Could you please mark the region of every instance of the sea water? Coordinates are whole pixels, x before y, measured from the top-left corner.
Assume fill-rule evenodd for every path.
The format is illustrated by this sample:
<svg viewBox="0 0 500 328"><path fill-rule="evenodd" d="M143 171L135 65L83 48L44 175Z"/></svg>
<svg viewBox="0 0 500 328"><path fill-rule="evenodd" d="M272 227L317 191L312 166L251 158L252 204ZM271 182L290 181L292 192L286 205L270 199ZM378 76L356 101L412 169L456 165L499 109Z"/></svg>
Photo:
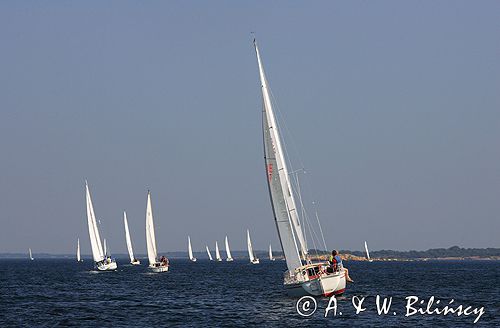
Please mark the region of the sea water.
<svg viewBox="0 0 500 328"><path fill-rule="evenodd" d="M92 261L88 259L81 263L68 259L37 259L33 262L26 259L2 259L0 263L0 327L198 327L273 326L292 327L296 326L323 327L383 326L406 327L458 327L483 326L500 327L500 261L363 262L346 262L355 283L349 284L344 296L336 299L337 311L326 311L330 298L315 298L316 309L309 317L299 314L298 298L288 298L282 284L285 261L262 261L254 266L245 259L237 259L233 262L212 262L201 259L194 263L183 259L172 259L169 273L153 274L146 265L130 266L125 259L118 259L118 270L114 272L98 272L94 270ZM452 300L452 304L484 309L484 313L474 325L475 316L426 314L406 315L407 297L418 297L418 303L423 309L432 296L434 304L439 298L442 308ZM392 305L385 315L377 312L377 298ZM357 313L356 306L361 299L364 310Z"/></svg>

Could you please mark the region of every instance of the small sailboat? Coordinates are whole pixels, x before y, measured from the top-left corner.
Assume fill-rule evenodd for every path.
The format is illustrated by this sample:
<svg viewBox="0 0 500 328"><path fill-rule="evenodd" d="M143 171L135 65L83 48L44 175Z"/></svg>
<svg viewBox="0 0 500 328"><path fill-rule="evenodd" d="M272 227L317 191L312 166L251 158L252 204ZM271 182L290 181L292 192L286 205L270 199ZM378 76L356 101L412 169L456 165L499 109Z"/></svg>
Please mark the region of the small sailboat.
<svg viewBox="0 0 500 328"><path fill-rule="evenodd" d="M226 235L225 240L225 248L227 257L226 260L228 262L230 262L234 260L231 255L231 251L230 250L228 241L228 237Z"/></svg>
<svg viewBox="0 0 500 328"><path fill-rule="evenodd" d="M296 206L295 197L295 191L291 182L283 148L278 124L277 124L267 80L257 44L254 38L254 44L257 60L263 104L262 113L263 138L266 179L273 212L277 230L288 269L284 275L284 285L289 295L294 296L312 295L317 296L330 296L334 294L341 294L345 291L346 279L344 269L340 266L332 272L328 272L329 263L323 262L313 263L308 255L307 243L302 230L299 215L299 210Z"/></svg>
<svg viewBox="0 0 500 328"><path fill-rule="evenodd" d="M34 259L32 255L32 252L30 247L29 250L29 257L32 262Z"/></svg>
<svg viewBox="0 0 500 328"><path fill-rule="evenodd" d="M93 258L96 266L99 271L103 271L116 270L117 266L116 261L109 256L106 255L106 251L103 250L100 237L99 231L96 220L92 202L90 193L87 181L85 181L86 191L86 197L87 219L92 252Z"/></svg>
<svg viewBox="0 0 500 328"><path fill-rule="evenodd" d="M218 244L216 240L215 246L216 260L216 261L220 261L218 262L222 261L221 255L220 254Z"/></svg>
<svg viewBox="0 0 500 328"><path fill-rule="evenodd" d="M270 243L269 248L269 257L270 261L275 261L275 259L273 257L271 245Z"/></svg>
<svg viewBox="0 0 500 328"><path fill-rule="evenodd" d="M250 236L248 228L247 230L247 245L249 257L252 264L259 264L259 262L260 262L258 258L256 258L255 254L254 254L252 246Z"/></svg>
<svg viewBox="0 0 500 328"><path fill-rule="evenodd" d="M77 238L77 245L76 256L77 262L83 262L82 258L81 260L80 245L79 238Z"/></svg>
<svg viewBox="0 0 500 328"><path fill-rule="evenodd" d="M163 272L167 272L169 269L169 263L167 258L163 256L159 259L158 259L156 243L154 227L151 199L150 192L148 191L147 199L146 220L146 231L147 249L149 262L149 266L153 272L158 273Z"/></svg>
<svg viewBox="0 0 500 328"><path fill-rule="evenodd" d="M126 214L126 213L124 210L123 216L125 231L125 233L127 248L129 255L130 259L130 263L133 265L140 265L140 261L134 257L134 256L131 239L129 229L128 222Z"/></svg>
<svg viewBox="0 0 500 328"><path fill-rule="evenodd" d="M210 261L214 261L213 260L212 256L208 247L208 245L206 245L206 250Z"/></svg>
<svg viewBox="0 0 500 328"><path fill-rule="evenodd" d="M367 259L369 262L373 262L373 261L370 257L370 255L368 249L367 243L365 240L364 244L366 253Z"/></svg>
<svg viewBox="0 0 500 328"><path fill-rule="evenodd" d="M197 260L193 255L193 253L191 243L190 237L188 235L188 248L189 258L192 262L196 262Z"/></svg>

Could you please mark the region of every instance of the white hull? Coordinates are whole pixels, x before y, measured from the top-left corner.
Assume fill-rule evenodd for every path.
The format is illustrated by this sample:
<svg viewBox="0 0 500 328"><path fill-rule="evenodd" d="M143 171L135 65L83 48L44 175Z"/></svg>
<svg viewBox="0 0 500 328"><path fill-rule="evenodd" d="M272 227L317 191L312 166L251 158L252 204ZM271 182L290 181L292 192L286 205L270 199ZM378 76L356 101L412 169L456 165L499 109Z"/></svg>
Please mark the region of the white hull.
<svg viewBox="0 0 500 328"><path fill-rule="evenodd" d="M150 266L150 270L151 268L152 272L157 273L167 272L169 270L169 266Z"/></svg>
<svg viewBox="0 0 500 328"><path fill-rule="evenodd" d="M227 262L231 262L235 260L232 258L227 258L226 260Z"/></svg>
<svg viewBox="0 0 500 328"><path fill-rule="evenodd" d="M115 261L112 261L108 263L96 263L97 269L100 271L110 271L115 270L117 269L117 265Z"/></svg>
<svg viewBox="0 0 500 328"><path fill-rule="evenodd" d="M259 264L260 262L260 260L259 259L255 259L250 262L253 264Z"/></svg>
<svg viewBox="0 0 500 328"><path fill-rule="evenodd" d="M222 259L216 259L217 262L222 262Z"/></svg>
<svg viewBox="0 0 500 328"><path fill-rule="evenodd" d="M341 295L345 292L346 284L345 273L342 269L342 271L331 274L326 275L322 275L316 278L301 282L291 283L285 283L284 285L288 295L294 297L299 297L308 295L315 296L322 296L329 297L333 295Z"/></svg>
<svg viewBox="0 0 500 328"><path fill-rule="evenodd" d="M135 265L140 265L140 261L139 260L135 260L135 261L130 262L130 264Z"/></svg>
<svg viewBox="0 0 500 328"><path fill-rule="evenodd" d="M195 258L189 259L193 262L196 262L198 260Z"/></svg>

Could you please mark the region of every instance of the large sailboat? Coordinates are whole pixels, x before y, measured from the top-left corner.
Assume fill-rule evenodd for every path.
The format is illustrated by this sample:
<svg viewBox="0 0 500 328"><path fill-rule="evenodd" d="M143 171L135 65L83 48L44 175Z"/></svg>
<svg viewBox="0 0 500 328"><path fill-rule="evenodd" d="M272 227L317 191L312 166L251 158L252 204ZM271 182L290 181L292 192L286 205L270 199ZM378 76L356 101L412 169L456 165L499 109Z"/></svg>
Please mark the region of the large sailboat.
<svg viewBox="0 0 500 328"><path fill-rule="evenodd" d="M259 264L260 261L259 260L255 255L253 249L250 237L249 231L247 228L247 246L250 262L253 264Z"/></svg>
<svg viewBox="0 0 500 328"><path fill-rule="evenodd" d="M366 253L367 259L369 262L373 262L373 259L370 258L370 255L368 249L367 243L365 240L364 244Z"/></svg>
<svg viewBox="0 0 500 328"><path fill-rule="evenodd" d="M197 260L193 255L193 253L191 243L190 237L188 235L188 248L189 258L192 262L196 262Z"/></svg>
<svg viewBox="0 0 500 328"><path fill-rule="evenodd" d="M147 199L146 220L146 233L147 249L149 264L149 266L153 272L158 273L162 272L166 272L169 270L169 266L168 259L163 256L159 259L158 259L156 243L154 226L152 209L150 192L148 191Z"/></svg>
<svg viewBox="0 0 500 328"><path fill-rule="evenodd" d="M125 231L125 233L127 248L129 255L130 259L130 263L133 265L140 265L140 261L139 260L135 258L133 251L131 239L129 229L127 217L126 213L124 210L123 216Z"/></svg>
<svg viewBox="0 0 500 328"><path fill-rule="evenodd" d="M77 245L76 256L77 262L83 262L81 258L80 244L79 239L78 237L77 240Z"/></svg>
<svg viewBox="0 0 500 328"><path fill-rule="evenodd" d="M232 257L229 245L228 238L226 235L225 240L225 248L227 257L226 260L228 262L230 262L234 260Z"/></svg>
<svg viewBox="0 0 500 328"><path fill-rule="evenodd" d="M215 249L216 261L220 261L218 262L222 261L222 260L219 249L217 240L215 244Z"/></svg>
<svg viewBox="0 0 500 328"><path fill-rule="evenodd" d="M289 295L294 296L312 295L317 296L329 296L335 294L342 294L345 290L346 281L344 268L330 268L327 262L312 263L308 255L307 244L301 226L294 196L294 190L291 183L278 125L277 125L267 81L257 44L254 39L254 45L257 57L263 102L263 113L262 117L264 146L265 168L272 208L281 244L288 268L284 275L284 285Z"/></svg>
<svg viewBox="0 0 500 328"><path fill-rule="evenodd" d="M213 260L212 256L208 247L208 245L206 245L206 249L208 257L210 261L214 261Z"/></svg>
<svg viewBox="0 0 500 328"><path fill-rule="evenodd" d="M86 201L87 217L89 233L93 258L96 267L99 271L103 271L116 270L117 266L116 261L107 255L103 249L98 228L96 220L92 202L90 193L87 181L85 182L86 190Z"/></svg>
<svg viewBox="0 0 500 328"><path fill-rule="evenodd" d="M271 243L269 246L269 260L271 261L275 261L274 256L273 258Z"/></svg>

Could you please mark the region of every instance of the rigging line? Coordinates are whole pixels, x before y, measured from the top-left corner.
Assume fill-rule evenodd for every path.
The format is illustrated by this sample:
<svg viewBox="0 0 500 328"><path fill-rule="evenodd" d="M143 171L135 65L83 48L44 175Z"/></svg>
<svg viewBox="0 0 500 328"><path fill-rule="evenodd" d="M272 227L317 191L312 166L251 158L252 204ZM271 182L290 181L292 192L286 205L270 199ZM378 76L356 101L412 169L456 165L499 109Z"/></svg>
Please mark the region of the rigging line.
<svg viewBox="0 0 500 328"><path fill-rule="evenodd" d="M303 217L303 223L304 228L308 227L309 228L309 232L311 236L312 241L315 251L317 257L318 255L318 248L316 243L316 239L317 239L319 244L319 239L316 233L315 229L313 229L313 228L308 215L305 208L300 191L300 184L297 172L294 176L295 176L295 182L297 186L299 202L300 203ZM305 234L305 238L307 238L307 233L303 233Z"/></svg>
<svg viewBox="0 0 500 328"><path fill-rule="evenodd" d="M316 207L315 214L320 231L323 243L324 246L326 251L328 250L324 236L322 227L320 222L317 208ZM313 204L315 203L314 201Z"/></svg>

